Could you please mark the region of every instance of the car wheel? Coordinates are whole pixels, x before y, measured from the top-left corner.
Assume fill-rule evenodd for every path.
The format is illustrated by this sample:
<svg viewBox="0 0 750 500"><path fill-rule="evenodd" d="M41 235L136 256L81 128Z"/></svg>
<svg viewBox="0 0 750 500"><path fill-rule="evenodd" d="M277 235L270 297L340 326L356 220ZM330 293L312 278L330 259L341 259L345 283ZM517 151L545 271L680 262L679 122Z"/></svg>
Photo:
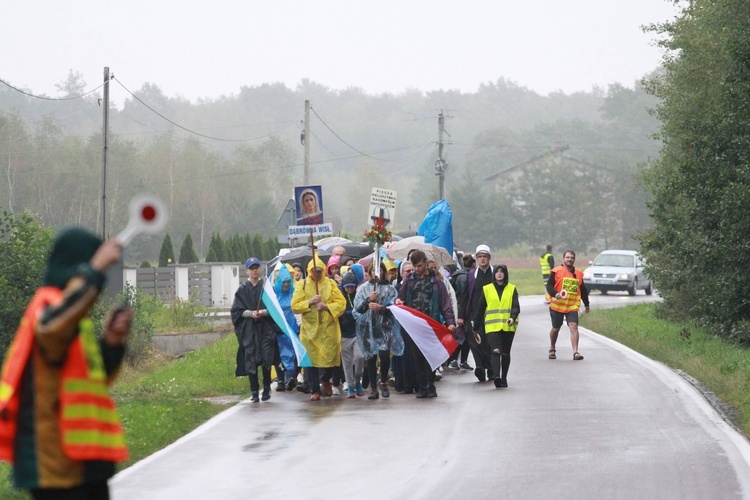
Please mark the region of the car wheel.
<svg viewBox="0 0 750 500"><path fill-rule="evenodd" d="M653 282L649 282L649 284L647 288L645 290L646 295L652 295L653 291Z"/></svg>
<svg viewBox="0 0 750 500"><path fill-rule="evenodd" d="M600 291L602 295L607 295L608 291L606 290L602 290Z"/></svg>
<svg viewBox="0 0 750 500"><path fill-rule="evenodd" d="M632 286L627 288L627 291L630 296L634 296L636 295L637 285L637 279L634 281Z"/></svg>

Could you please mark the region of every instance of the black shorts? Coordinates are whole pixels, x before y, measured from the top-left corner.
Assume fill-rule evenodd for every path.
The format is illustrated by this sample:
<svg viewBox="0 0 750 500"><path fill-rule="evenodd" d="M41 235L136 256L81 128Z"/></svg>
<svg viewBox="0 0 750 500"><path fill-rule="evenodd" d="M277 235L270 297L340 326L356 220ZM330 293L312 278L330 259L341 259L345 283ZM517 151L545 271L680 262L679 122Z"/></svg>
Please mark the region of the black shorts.
<svg viewBox="0 0 750 500"><path fill-rule="evenodd" d="M578 323L579 316L578 315L578 311L570 311L566 313L563 313L550 309L550 315L552 323L552 328L560 328L563 323L564 318L567 324L574 323Z"/></svg>

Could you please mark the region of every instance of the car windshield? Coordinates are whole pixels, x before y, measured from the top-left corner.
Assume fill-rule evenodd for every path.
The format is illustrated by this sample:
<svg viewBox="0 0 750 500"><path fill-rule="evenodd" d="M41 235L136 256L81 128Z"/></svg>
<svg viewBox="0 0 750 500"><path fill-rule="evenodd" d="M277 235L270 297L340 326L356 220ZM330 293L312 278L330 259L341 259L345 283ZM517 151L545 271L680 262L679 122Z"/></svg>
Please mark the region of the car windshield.
<svg viewBox="0 0 750 500"><path fill-rule="evenodd" d="M634 267L634 257L631 255L605 254L597 257L597 258L593 264L595 266L624 267L630 268Z"/></svg>

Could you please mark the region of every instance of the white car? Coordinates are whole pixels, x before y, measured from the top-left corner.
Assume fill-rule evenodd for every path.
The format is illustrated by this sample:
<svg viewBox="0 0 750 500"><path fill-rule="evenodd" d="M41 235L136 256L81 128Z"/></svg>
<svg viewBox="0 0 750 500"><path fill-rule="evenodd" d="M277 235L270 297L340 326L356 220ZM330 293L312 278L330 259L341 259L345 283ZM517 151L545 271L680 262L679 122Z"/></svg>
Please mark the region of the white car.
<svg viewBox="0 0 750 500"><path fill-rule="evenodd" d="M646 295L651 295L653 291L653 283L645 273L645 262L635 250L607 250L600 253L583 273L584 283L589 291L598 290L605 294L610 291L627 291L632 297L640 289L645 290Z"/></svg>

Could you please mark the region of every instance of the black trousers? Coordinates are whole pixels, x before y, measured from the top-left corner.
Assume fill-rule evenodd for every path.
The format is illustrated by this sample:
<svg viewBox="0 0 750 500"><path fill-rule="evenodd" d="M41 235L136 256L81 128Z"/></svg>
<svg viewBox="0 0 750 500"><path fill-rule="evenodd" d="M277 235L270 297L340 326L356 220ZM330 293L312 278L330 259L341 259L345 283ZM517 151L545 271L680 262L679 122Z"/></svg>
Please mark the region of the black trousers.
<svg viewBox="0 0 750 500"><path fill-rule="evenodd" d="M388 374L390 366L390 351L385 350L385 351L378 351L378 358L374 357L370 359L366 360L369 379L372 383L372 390L376 389L376 381L378 381L378 375L377 362L379 357L380 363L380 374L379 381L382 383L388 383Z"/></svg>
<svg viewBox="0 0 750 500"><path fill-rule="evenodd" d="M426 359L418 347L407 333L403 330L403 338L406 346L412 350L415 365L416 379L418 387L426 389L431 386L434 386L435 378L434 372Z"/></svg>
<svg viewBox="0 0 750 500"><path fill-rule="evenodd" d="M258 372L249 374L250 387L252 392L259 392L259 381ZM270 388L271 378L271 373L270 368L260 367L262 371L264 388Z"/></svg>
<svg viewBox="0 0 750 500"><path fill-rule="evenodd" d="M507 375L511 360L510 354L515 332L494 332L490 333L486 336L491 350L491 356L492 370L495 377L507 378ZM496 348L499 352L495 352Z"/></svg>

